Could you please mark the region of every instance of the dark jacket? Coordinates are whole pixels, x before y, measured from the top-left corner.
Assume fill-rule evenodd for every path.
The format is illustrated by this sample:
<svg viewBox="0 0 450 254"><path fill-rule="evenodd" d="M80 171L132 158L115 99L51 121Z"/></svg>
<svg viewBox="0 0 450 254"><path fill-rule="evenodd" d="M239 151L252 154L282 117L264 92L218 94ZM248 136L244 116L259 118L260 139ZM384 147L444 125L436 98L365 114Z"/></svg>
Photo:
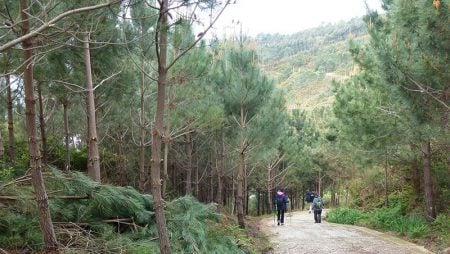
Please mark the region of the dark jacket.
<svg viewBox="0 0 450 254"><path fill-rule="evenodd" d="M274 207L278 208L276 209L281 209L285 211L287 210L287 203L289 202L288 198L284 192L278 191L277 192L274 197ZM281 207L278 203L278 200L281 200Z"/></svg>

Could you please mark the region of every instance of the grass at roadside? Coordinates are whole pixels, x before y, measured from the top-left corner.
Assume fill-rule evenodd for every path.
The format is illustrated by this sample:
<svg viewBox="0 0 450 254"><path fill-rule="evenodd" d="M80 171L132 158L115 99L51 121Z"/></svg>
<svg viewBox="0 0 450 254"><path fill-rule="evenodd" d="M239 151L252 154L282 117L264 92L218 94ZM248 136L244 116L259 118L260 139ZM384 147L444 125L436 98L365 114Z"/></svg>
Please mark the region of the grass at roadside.
<svg viewBox="0 0 450 254"><path fill-rule="evenodd" d="M379 230L389 232L393 232L397 235L407 240L424 246L428 249L434 252L439 252L450 246L450 214L441 214L432 222L426 220L424 215L419 213L404 213L400 206L393 206L388 208L378 208L368 212L363 212L354 208L334 208L327 212L326 219L330 222L344 224L360 225Z"/></svg>

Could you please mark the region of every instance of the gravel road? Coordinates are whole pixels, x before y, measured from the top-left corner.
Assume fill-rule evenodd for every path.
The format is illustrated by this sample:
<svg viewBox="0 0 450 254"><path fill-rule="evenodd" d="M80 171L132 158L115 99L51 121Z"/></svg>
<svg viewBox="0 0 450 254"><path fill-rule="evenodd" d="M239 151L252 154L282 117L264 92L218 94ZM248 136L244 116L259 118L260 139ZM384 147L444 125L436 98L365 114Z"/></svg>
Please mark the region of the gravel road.
<svg viewBox="0 0 450 254"><path fill-rule="evenodd" d="M393 254L406 254L433 253L425 249L425 248L387 234L361 227L329 223L322 219L322 223L314 223L313 214L306 211L288 213L285 222L285 226L277 226L274 222L274 218L266 218L261 221L262 230L269 235L271 241L275 243L274 253L285 254L315 253L354 254L370 254L374 253ZM325 210L322 214L323 218L326 212Z"/></svg>

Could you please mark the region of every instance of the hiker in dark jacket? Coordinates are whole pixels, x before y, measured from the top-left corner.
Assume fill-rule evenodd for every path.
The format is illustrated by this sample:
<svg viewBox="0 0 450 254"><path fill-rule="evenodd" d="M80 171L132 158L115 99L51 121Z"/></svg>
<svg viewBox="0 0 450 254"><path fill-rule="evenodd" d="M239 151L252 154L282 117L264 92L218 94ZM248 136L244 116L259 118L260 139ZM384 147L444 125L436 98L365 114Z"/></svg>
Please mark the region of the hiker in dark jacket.
<svg viewBox="0 0 450 254"><path fill-rule="evenodd" d="M322 210L324 205L323 200L320 196L320 195L317 194L314 199L312 203L313 205L314 213L314 217L315 223L321 223L321 216Z"/></svg>
<svg viewBox="0 0 450 254"><path fill-rule="evenodd" d="M287 196L284 192L284 189L278 189L274 197L274 208L276 209L277 213L277 225L284 225L284 214L287 210L288 197Z"/></svg>
<svg viewBox="0 0 450 254"><path fill-rule="evenodd" d="M309 205L309 213L311 213L313 206L313 200L315 197L315 193L308 190L305 198L306 201Z"/></svg>

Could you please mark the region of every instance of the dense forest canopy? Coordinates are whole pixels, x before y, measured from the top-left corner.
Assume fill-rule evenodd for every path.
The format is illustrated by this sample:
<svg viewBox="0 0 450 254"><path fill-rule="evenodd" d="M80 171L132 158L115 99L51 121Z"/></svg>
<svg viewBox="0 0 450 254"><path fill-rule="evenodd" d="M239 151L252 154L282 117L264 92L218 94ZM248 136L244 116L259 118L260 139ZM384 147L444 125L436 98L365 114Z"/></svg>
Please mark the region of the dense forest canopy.
<svg viewBox="0 0 450 254"><path fill-rule="evenodd" d="M166 0L95 1L5 0L0 3L0 96L0 248L77 252L84 247L112 254L119 249L134 253L242 253L251 251L252 246L236 241L243 233L222 215L233 215L242 230L247 226L247 217L272 213L275 188L284 187L288 193L291 209L304 209L304 195L309 189L319 192L331 207L343 207L374 213L376 218L392 210L405 217L413 214L418 220L413 236L426 236L428 224L448 233L432 238L444 246L449 241L450 163L449 115L450 111L449 2L442 0L383 0L384 15L369 11L366 17L305 30L292 35L262 34L252 38L241 35L206 40L204 36L231 1L191 0L170 1ZM205 30L198 34L199 23ZM72 243L72 234L78 235Z"/></svg>

